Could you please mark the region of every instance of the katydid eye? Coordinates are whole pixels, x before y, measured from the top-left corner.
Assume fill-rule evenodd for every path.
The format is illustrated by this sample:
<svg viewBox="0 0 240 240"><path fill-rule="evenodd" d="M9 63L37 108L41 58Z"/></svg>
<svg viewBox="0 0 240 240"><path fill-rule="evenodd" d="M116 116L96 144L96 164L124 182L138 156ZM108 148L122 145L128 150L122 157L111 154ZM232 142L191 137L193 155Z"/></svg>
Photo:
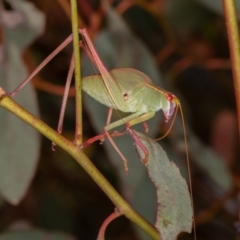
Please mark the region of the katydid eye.
<svg viewBox="0 0 240 240"><path fill-rule="evenodd" d="M129 99L128 98L128 94L126 93L123 95L125 100Z"/></svg>
<svg viewBox="0 0 240 240"><path fill-rule="evenodd" d="M174 97L174 95L170 93L167 93L166 95L166 99L171 102L172 102L172 101Z"/></svg>

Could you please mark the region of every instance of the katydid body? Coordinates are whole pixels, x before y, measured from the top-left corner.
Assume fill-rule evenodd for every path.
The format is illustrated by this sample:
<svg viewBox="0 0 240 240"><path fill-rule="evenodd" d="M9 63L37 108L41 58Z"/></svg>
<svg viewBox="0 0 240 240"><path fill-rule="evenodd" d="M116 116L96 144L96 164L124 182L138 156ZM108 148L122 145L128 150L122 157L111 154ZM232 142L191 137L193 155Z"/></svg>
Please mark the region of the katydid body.
<svg viewBox="0 0 240 240"><path fill-rule="evenodd" d="M86 30L84 29L79 31L82 35L84 40L82 46L98 69L100 73L99 75L94 75L83 78L82 86L84 91L101 103L111 108L119 110L123 112L129 112L133 113L124 118L105 126L105 130L107 131L118 126L128 123L129 126L142 122L151 118L154 116L156 111L162 109L167 120L171 118L175 108L179 101L174 95L154 85L148 76L137 70L129 68L116 69L108 71L98 55Z"/></svg>
<svg viewBox="0 0 240 240"><path fill-rule="evenodd" d="M179 101L175 96L167 92L153 84L149 77L137 70L129 68L124 68L120 69L115 69L109 72L120 89L125 102L121 109L117 108L111 99L109 95L105 84L103 80L102 75L96 75L84 77L82 80L82 87L84 91L99 102L111 108L119 110L123 112L128 112L135 113L127 117L130 122L132 115L134 120L135 119L140 116L144 115L149 114L149 118L153 117L156 112L162 109L165 116L166 120L170 119L170 118L174 112L175 108ZM126 123L126 119L122 119L122 124ZM116 125L121 125L120 122ZM113 128L114 122L113 125L110 124Z"/></svg>

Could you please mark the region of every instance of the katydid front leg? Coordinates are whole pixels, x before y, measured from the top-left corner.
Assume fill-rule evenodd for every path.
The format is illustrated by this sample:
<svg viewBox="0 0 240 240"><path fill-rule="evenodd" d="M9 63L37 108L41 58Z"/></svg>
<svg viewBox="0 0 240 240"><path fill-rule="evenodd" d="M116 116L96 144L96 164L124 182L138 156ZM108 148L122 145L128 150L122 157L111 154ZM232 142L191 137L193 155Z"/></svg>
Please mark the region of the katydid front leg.
<svg viewBox="0 0 240 240"><path fill-rule="evenodd" d="M133 130L130 128L129 124L126 124L126 130L129 134L134 140L135 142L135 147L136 145L136 144L141 148L145 155L144 159L142 160L143 164L147 164L148 160L148 157L149 153L146 149L142 143L139 138L137 138ZM139 154L138 151L137 153Z"/></svg>

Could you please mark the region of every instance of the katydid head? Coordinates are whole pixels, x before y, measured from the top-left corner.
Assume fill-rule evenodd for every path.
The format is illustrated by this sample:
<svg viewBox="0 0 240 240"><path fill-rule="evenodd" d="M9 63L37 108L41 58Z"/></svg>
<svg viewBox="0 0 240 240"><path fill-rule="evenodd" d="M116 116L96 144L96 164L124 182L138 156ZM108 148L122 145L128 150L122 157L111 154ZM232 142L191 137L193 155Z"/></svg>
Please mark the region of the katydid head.
<svg viewBox="0 0 240 240"><path fill-rule="evenodd" d="M166 122L168 122L168 121L172 116L175 110L177 104L178 107L179 102L178 98L174 95L173 94L168 92L167 94L166 92L166 96L165 96L167 100L169 103L169 107L164 111L164 115L166 119Z"/></svg>
<svg viewBox="0 0 240 240"><path fill-rule="evenodd" d="M179 104L180 102L180 100L173 94L169 92L167 92L165 96L166 96L166 99L170 102L174 102L175 104Z"/></svg>

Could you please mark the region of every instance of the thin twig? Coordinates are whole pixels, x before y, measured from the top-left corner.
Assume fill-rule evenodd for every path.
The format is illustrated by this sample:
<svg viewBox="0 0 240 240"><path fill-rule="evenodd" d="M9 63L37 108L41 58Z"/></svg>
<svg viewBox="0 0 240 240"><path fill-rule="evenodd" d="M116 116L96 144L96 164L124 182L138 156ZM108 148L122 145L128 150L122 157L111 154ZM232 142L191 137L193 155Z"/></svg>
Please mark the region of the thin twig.
<svg viewBox="0 0 240 240"><path fill-rule="evenodd" d="M71 20L71 12L70 3L66 0L58 0L59 5L61 6L63 10L66 14L69 19ZM85 23L84 22L78 14L78 23L80 28L81 28L85 27Z"/></svg>
<svg viewBox="0 0 240 240"><path fill-rule="evenodd" d="M82 142L82 128L83 130L82 121L82 90L81 92L82 86L81 80L80 57L79 39L78 26L78 18L77 5L77 1L75 0L71 0L71 4L72 22L73 43L74 54L75 72L75 76L76 102L76 120L75 141L75 145L80 146Z"/></svg>
<svg viewBox="0 0 240 240"><path fill-rule="evenodd" d="M98 235L97 240L105 240L105 234L107 226L115 219L122 215L122 213L117 210L116 211L111 214L111 215L106 218L101 227Z"/></svg>

